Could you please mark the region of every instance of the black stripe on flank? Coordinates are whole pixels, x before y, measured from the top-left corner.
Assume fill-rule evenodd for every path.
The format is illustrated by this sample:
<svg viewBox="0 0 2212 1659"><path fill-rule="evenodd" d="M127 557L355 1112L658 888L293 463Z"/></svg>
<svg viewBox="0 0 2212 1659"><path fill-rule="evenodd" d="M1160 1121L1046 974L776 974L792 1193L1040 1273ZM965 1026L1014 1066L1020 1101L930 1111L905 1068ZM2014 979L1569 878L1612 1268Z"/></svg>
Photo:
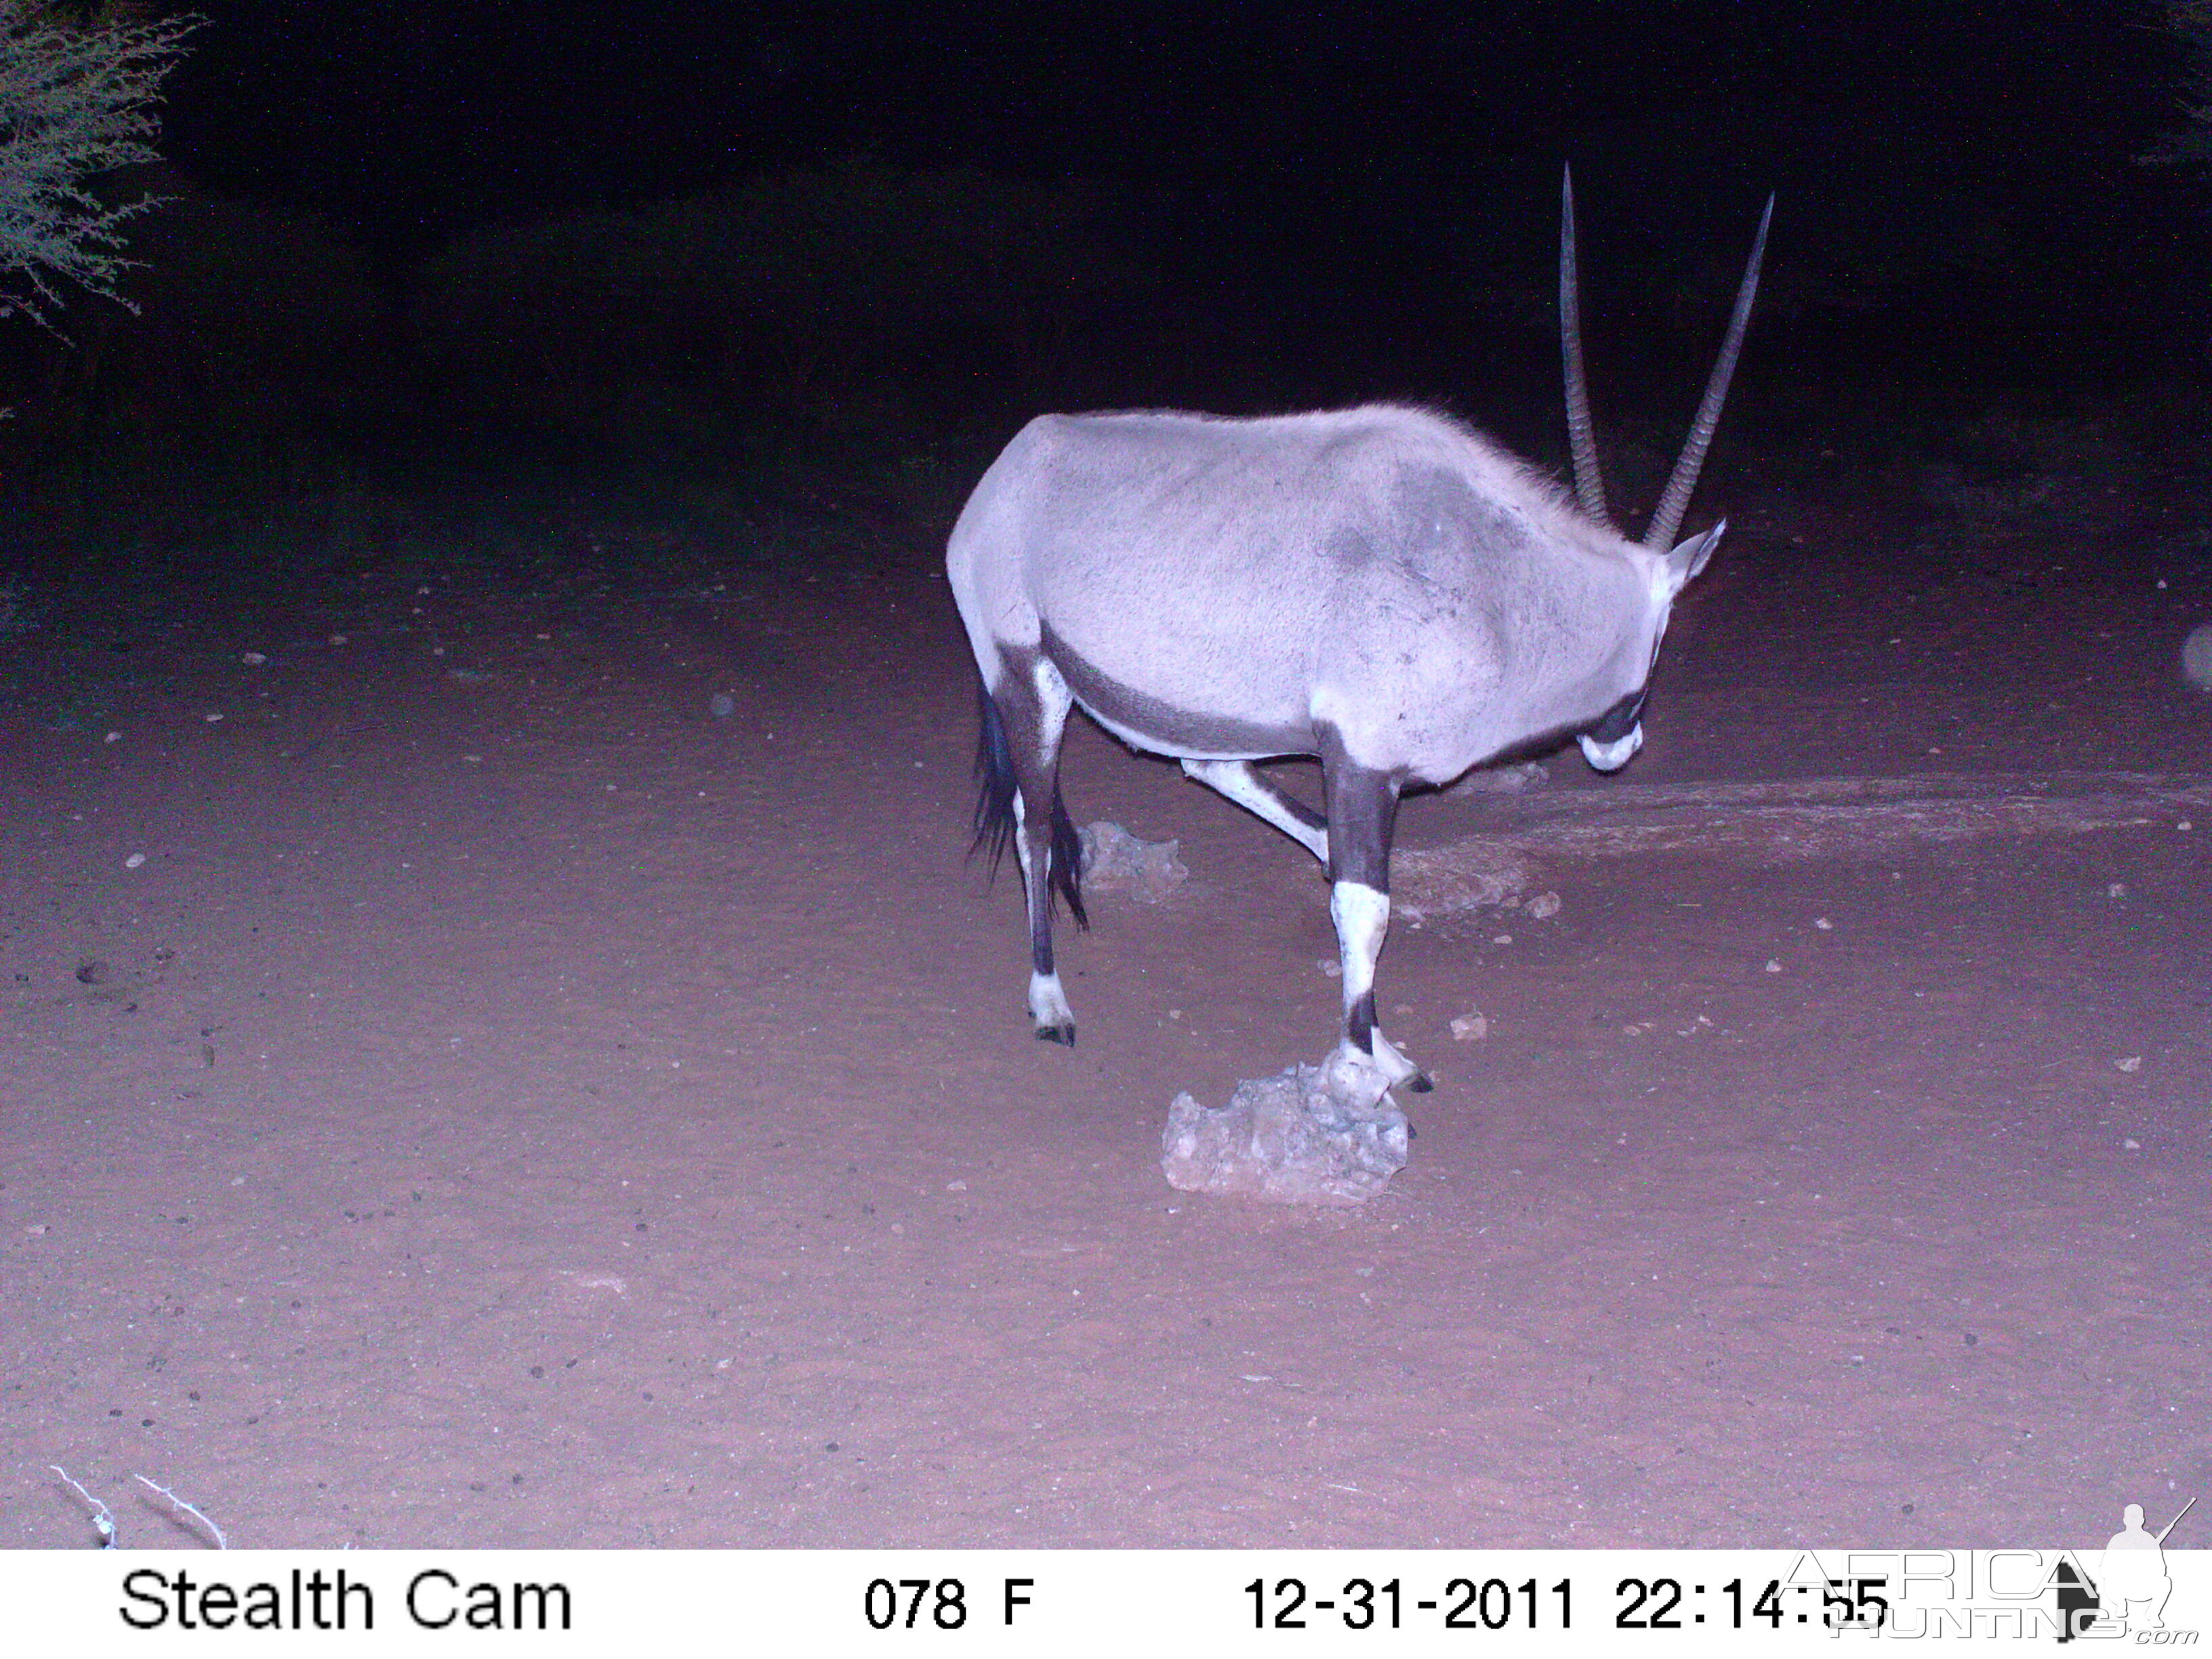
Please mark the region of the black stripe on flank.
<svg viewBox="0 0 2212 1659"><path fill-rule="evenodd" d="M1071 692L1086 710L1172 754L1218 754L1252 756L1308 755L1316 753L1313 732L1304 721L1278 724L1185 709L1112 678L1087 663L1046 624L1042 629L1042 653L1060 671Z"/></svg>

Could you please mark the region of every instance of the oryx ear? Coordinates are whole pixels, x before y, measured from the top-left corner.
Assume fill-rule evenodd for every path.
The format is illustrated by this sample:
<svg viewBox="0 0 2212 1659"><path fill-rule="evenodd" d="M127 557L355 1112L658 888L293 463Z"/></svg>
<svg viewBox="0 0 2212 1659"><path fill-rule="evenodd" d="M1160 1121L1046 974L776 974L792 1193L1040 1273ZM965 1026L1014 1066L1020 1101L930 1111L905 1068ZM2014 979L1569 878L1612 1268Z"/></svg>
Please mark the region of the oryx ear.
<svg viewBox="0 0 2212 1659"><path fill-rule="evenodd" d="M1677 545L1666 556L1670 594L1677 594L1703 568L1711 555L1726 527L1727 520L1723 519L1705 532L1686 539Z"/></svg>

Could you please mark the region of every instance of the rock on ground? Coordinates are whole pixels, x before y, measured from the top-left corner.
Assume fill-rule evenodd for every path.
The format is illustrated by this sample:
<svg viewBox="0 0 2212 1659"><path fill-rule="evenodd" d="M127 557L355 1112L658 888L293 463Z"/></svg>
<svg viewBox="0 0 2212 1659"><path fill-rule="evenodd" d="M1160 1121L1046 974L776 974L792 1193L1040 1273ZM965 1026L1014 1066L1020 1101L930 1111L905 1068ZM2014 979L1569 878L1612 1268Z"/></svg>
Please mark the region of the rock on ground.
<svg viewBox="0 0 2212 1659"><path fill-rule="evenodd" d="M1388 1093L1355 1092L1333 1079L1325 1068L1297 1065L1273 1078L1244 1080L1221 1109L1207 1109L1185 1091L1171 1103L1164 1142L1163 1170L1170 1185L1182 1190L1304 1204L1352 1205L1376 1196L1407 1160L1411 1127Z"/></svg>
<svg viewBox="0 0 2212 1659"><path fill-rule="evenodd" d="M1516 848L1498 841L1469 838L1437 849L1399 848L1392 860L1394 915L1410 923L1517 903L1540 879L1534 862Z"/></svg>

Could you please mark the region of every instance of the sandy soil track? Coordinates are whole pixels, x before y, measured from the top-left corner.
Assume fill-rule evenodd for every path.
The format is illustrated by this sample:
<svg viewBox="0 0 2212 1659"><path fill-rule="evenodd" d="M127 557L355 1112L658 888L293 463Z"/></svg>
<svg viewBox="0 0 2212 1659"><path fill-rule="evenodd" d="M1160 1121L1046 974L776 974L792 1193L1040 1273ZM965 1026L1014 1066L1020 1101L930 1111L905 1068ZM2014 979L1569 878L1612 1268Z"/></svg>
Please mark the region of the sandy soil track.
<svg viewBox="0 0 2212 1659"><path fill-rule="evenodd" d="M251 1545L2100 1544L2124 1501L2165 1510L2212 1484L2210 933L2212 704L2174 672L2180 635L2212 610L2203 551L2017 543L1835 562L1753 524L1686 599L1641 757L1615 796L1565 757L1539 790L1410 803L1407 848L1519 834L1561 908L1443 915L1393 935L1380 983L1394 1037L1437 1073L1407 1172L1365 1210L1313 1214L1176 1194L1156 1167L1166 1103L1322 1054L1334 1019L1324 891L1304 854L1233 808L1084 728L1066 765L1074 811L1181 844L1192 879L1159 906L1105 900L1064 956L1083 1045L1071 1054L1027 1036L1017 891L964 862L971 682L927 534L891 535L808 569L655 532L613 518L502 532L550 559L527 576L453 535L374 539L354 565L195 599L185 581L0 641L0 1544L75 1547L91 1535L54 1462L117 1504L128 1545L185 1542L128 1478L163 1480ZM1767 859L1771 812L1838 805L1879 815L2044 799L1989 834L1874 836ZM1683 821L1709 832L1579 846L1563 827Z"/></svg>

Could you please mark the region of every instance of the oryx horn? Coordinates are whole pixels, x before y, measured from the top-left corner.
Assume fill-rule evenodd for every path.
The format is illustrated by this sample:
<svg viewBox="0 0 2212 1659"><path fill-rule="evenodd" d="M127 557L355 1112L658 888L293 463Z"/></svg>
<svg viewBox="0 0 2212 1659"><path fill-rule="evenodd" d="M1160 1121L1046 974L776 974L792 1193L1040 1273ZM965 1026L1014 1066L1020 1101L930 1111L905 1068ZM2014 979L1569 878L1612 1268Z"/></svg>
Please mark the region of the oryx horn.
<svg viewBox="0 0 2212 1659"><path fill-rule="evenodd" d="M1644 538L1644 546L1663 552L1670 550L1693 490L1727 394L1753 307L1774 198L1771 194L1765 208L1725 338L1682 452Z"/></svg>
<svg viewBox="0 0 2212 1659"><path fill-rule="evenodd" d="M1602 524L1611 525L1597 454L1581 346L1578 283L1571 167L1563 170L1559 305L1568 424L1575 490L1584 512Z"/></svg>

